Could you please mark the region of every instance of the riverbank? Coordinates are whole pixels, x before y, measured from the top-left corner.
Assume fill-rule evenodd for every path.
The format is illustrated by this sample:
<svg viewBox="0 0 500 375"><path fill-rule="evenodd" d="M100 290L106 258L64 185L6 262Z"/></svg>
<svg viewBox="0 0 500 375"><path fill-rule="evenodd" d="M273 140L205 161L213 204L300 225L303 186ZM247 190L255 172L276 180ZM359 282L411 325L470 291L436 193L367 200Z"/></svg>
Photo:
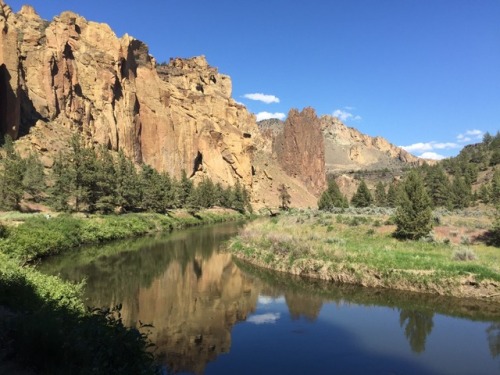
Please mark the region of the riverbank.
<svg viewBox="0 0 500 375"><path fill-rule="evenodd" d="M58 254L68 249L87 244L96 244L115 240L141 236L157 232L163 232L195 226L234 220L243 220L245 216L235 211L227 209L207 209L193 215L184 210L176 210L167 215L152 213L135 213L119 215L84 215L78 214L70 215L66 214L52 215L8 213L0 216L0 224L5 229L0 231L0 251L24 264L52 255Z"/></svg>
<svg viewBox="0 0 500 375"><path fill-rule="evenodd" d="M500 303L500 249L476 243L469 237L466 244L455 245L447 238L440 240L429 238L425 241L399 241L390 236L394 229L387 217L380 216L346 215L308 211L284 214L276 218L249 223L238 237L231 242L230 249L237 258L260 267L299 276L324 280L337 283L358 285L368 287L391 289L467 298L478 298Z"/></svg>
<svg viewBox="0 0 500 375"><path fill-rule="evenodd" d="M195 216L180 210L167 215L153 214L102 215L52 215L5 213L0 215L0 373L15 363L35 373L98 373L153 374L157 371L153 356L148 349L151 344L147 337L147 327L140 331L126 327L122 323L119 306L114 309L87 309L82 301L83 284L68 283L58 277L45 275L30 265L34 262L84 244L93 244L218 222L243 219L243 215L231 210L213 209L200 212Z"/></svg>

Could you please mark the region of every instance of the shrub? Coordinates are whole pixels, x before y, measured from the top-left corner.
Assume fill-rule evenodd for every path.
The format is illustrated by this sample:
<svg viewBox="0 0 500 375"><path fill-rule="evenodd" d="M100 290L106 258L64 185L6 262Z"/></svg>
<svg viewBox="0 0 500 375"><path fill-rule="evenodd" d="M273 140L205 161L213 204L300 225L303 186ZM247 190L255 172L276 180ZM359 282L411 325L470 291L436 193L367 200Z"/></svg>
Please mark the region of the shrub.
<svg viewBox="0 0 500 375"><path fill-rule="evenodd" d="M472 261L477 260L477 256L473 250L467 247L460 247L453 252L453 256L452 259L456 261Z"/></svg>

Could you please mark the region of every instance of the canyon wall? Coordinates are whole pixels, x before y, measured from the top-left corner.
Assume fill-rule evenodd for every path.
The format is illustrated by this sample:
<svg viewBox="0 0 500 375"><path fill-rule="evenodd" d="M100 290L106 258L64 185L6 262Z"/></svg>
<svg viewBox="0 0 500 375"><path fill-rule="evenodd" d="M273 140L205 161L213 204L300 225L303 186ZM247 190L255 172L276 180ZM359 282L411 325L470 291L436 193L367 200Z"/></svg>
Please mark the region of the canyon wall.
<svg viewBox="0 0 500 375"><path fill-rule="evenodd" d="M252 136L258 133L254 116L231 98L231 79L208 65L204 57L188 59L173 59L167 64L158 65L145 44L128 35L118 38L108 25L91 22L71 12L64 12L49 22L40 18L32 7L25 5L17 15L0 0L0 85L0 127L2 134L10 134L14 139L22 136L25 143L31 143L42 153L52 149L50 143L57 142L63 128L81 132L89 142L105 145L114 150L122 150L137 163L143 162L178 177L183 169L191 176L206 176L225 185L232 185L238 180L250 189L252 184L252 156L254 148Z"/></svg>

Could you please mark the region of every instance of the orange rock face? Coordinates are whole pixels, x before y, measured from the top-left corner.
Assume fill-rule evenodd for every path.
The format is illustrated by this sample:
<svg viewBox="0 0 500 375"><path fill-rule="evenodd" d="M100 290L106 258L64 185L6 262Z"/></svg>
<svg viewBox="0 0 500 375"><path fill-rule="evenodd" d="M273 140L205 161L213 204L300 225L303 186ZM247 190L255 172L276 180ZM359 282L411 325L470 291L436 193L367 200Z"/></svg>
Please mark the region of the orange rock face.
<svg viewBox="0 0 500 375"><path fill-rule="evenodd" d="M325 189L326 183L324 143L320 122L313 108L305 108L302 112L292 109L289 113L284 125L283 132L278 134L273 145L273 150L276 154L279 162L285 171L291 176L300 180L315 194L319 194Z"/></svg>
<svg viewBox="0 0 500 375"><path fill-rule="evenodd" d="M118 39L108 25L88 21L72 12L64 12L50 22L41 19L31 7L25 7L16 15L0 0L0 26L4 30L0 37L1 92L0 107L0 120L1 132L11 134L14 138L30 134L40 121L53 127L65 127L79 130L91 142L106 145L114 150L120 150L137 162L145 162L160 171L167 171L177 177L184 168L190 177L206 176L225 185L232 185L238 180L250 189L252 182L253 135L257 132L254 116L231 98L231 82L229 77L218 73L216 69L209 66L204 57L189 59L174 59L167 65L158 67L145 44L127 35Z"/></svg>

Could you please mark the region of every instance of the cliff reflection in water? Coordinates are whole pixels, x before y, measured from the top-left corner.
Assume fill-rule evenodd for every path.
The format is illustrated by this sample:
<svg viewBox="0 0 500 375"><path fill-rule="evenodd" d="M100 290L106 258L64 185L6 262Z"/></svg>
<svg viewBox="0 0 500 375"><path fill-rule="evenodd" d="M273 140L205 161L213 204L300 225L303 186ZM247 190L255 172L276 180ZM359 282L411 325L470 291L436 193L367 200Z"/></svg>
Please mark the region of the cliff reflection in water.
<svg viewBox="0 0 500 375"><path fill-rule="evenodd" d="M122 242L99 249L99 254L105 254L86 263L83 255L75 255L70 259L61 259L60 265L53 264L52 273L59 273L67 279L79 280L86 278L86 295L91 306L112 306L122 303L122 317L126 325L135 326L140 322L153 324L150 337L157 347L155 354L174 372L184 371L201 373L208 362L214 359L221 353L229 352L231 344L231 330L235 323L244 320L255 308L258 296L258 288L254 287L252 278L244 275L232 261L230 254L217 251L223 241L230 238L239 228L234 224L178 232L161 239L148 238L133 242ZM89 249L86 256L91 260L93 249ZM133 251L122 251L127 248Z"/></svg>

